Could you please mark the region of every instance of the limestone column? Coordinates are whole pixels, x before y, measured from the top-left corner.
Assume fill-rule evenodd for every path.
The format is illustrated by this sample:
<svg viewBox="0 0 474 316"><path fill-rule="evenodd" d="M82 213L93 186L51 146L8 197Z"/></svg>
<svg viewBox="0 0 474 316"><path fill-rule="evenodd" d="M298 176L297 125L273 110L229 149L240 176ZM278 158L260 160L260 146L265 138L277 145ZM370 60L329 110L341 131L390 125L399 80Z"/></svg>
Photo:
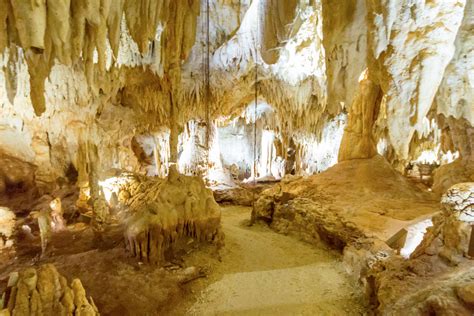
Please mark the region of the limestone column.
<svg viewBox="0 0 474 316"><path fill-rule="evenodd" d="M378 115L379 110L382 97L382 92L380 86L371 80L367 70L361 78L358 91L356 95L349 111L348 122L345 129L339 152L338 160L341 161L356 159L361 159L374 157L377 153L376 144L373 133L373 127Z"/></svg>

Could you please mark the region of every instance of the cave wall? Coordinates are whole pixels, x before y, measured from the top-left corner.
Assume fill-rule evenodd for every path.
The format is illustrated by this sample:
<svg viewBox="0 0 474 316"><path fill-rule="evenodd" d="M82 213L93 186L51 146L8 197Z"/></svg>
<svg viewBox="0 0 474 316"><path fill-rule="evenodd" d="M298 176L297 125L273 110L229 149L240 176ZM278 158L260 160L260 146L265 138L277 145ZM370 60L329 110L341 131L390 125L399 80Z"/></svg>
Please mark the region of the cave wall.
<svg viewBox="0 0 474 316"><path fill-rule="evenodd" d="M434 137L443 127L430 123L441 115L473 124L472 72L473 58L472 24L473 0L428 1L354 0L341 2L329 1L287 1L277 0L235 1L213 0L209 1L209 22L204 1L77 1L58 4L53 1L30 2L17 0L2 0L0 8L0 145L4 151L38 166L36 179L46 185L63 176L69 165L79 166L81 143L93 142L98 146L101 169L126 168L136 171L142 167L132 149L132 140L136 135L155 134L167 128L171 130L173 149L182 146L178 136L190 121L206 118L232 120L258 95L274 108L278 126L275 132L282 137L282 146L289 148L290 137L299 142L300 168L321 171L322 159L308 152L324 151L322 138L324 127L340 113L349 113L347 131L360 130L361 121L365 136L375 143L386 142L386 157L395 165L401 167L425 149L437 148L440 137ZM381 99L376 112L368 118L360 117L364 111L356 100L363 91L358 82L366 69L374 88L380 87ZM350 146L358 140L349 140L341 146L349 158L373 156L374 146ZM206 94L204 73L209 61L210 91ZM161 148L160 164L167 163L172 152ZM331 158L339 149L339 141L333 141ZM452 152L462 150L455 145ZM209 24L209 44L206 38ZM167 172L162 167L157 173Z"/></svg>

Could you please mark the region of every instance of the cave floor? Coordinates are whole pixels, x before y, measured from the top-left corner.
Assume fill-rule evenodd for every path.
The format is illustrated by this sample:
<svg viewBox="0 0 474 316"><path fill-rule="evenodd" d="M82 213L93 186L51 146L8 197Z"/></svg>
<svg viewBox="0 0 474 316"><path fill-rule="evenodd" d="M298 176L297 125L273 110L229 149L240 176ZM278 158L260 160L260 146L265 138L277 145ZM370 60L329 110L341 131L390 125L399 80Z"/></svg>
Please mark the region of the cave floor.
<svg viewBox="0 0 474 316"><path fill-rule="evenodd" d="M362 294L345 273L339 253L322 245L314 246L292 237L278 234L263 224L259 224L249 227L247 223L251 209L247 207L233 206L224 206L222 210L223 229L225 234L225 246L221 252L221 262L214 263L208 278L198 280L189 285L191 295L189 300L178 306L170 314L211 315L361 315L367 310L363 302ZM202 267L209 263L209 258L204 252L197 252L185 261Z"/></svg>
<svg viewBox="0 0 474 316"><path fill-rule="evenodd" d="M71 227L68 232L53 236L48 256L40 258L39 237L34 240L20 239L16 256L8 259L0 258L0 293L5 289L9 273L31 266L38 266L45 263L54 263L60 272L70 280L80 278L89 295L93 297L102 315L341 315L360 315L367 311L362 294L344 271L341 254L321 244L311 245L292 237L276 233L263 223L247 226L252 208L239 206L222 206L222 223L225 236L225 245L217 256L215 246L207 245L193 248L178 265L182 267L196 267L206 273L207 277L180 284L179 278L185 270L178 267L159 268L138 262L127 254L123 246L121 227L112 227L105 232L103 243L96 241L89 227L79 224Z"/></svg>

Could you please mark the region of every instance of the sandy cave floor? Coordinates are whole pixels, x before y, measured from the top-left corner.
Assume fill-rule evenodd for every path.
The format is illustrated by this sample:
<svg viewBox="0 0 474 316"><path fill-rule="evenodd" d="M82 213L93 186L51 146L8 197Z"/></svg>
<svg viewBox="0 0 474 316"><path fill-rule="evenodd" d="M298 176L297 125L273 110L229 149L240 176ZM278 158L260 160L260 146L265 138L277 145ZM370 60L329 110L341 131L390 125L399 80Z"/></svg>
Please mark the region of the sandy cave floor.
<svg viewBox="0 0 474 316"><path fill-rule="evenodd" d="M349 279L342 266L341 257L339 253L324 246L316 247L300 241L295 238L278 234L271 230L263 224L257 224L248 228L247 221L251 209L247 207L233 206L222 207L223 230L226 236L225 247L221 253L221 263L215 265L209 278L196 280L193 284L191 291L195 293L195 297L173 311L174 314L209 315L362 315L366 309L363 304L362 294ZM204 265L210 260L202 253L195 253L194 257L188 259L197 265Z"/></svg>
<svg viewBox="0 0 474 316"><path fill-rule="evenodd" d="M250 228L247 224L251 208L238 206L222 206L223 229L225 234L225 246L218 257L213 246L202 246L192 245L192 251L176 262L164 268L159 268L139 263L125 252L120 227L113 227L106 232L101 243L95 240L90 228L83 224L77 224L68 232L54 236L48 257L40 258L39 240L20 240L15 258L0 260L0 293L4 290L10 272L46 263L54 263L60 272L69 279L80 278L88 294L92 296L102 315L361 315L367 310L363 303L362 294L352 282L344 271L339 253L324 246L315 246L275 232L260 222ZM181 267L196 267L204 271L207 277L180 284L183 269Z"/></svg>

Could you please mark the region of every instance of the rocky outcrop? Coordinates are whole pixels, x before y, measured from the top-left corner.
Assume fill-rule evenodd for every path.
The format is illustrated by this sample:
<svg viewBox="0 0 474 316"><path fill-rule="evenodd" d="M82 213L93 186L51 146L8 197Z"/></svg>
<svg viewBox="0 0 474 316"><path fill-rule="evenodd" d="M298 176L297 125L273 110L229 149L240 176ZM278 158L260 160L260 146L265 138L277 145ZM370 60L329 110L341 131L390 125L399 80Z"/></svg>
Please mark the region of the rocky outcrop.
<svg viewBox="0 0 474 316"><path fill-rule="evenodd" d="M458 265L468 254L472 226L468 222L474 223L474 183L462 183L453 186L442 196L442 213L433 218L433 226L429 228L422 242L410 257L415 258L426 253L430 255L437 255L453 265Z"/></svg>
<svg viewBox="0 0 474 316"><path fill-rule="evenodd" d="M79 279L75 279L69 284L65 277L58 273L54 265L46 264L37 269L33 268L29 268L19 272L10 273L7 290L4 294L3 306L0 306L0 314L6 315L100 315L91 297L87 299L86 292Z"/></svg>
<svg viewBox="0 0 474 316"><path fill-rule="evenodd" d="M387 240L401 228L401 222L408 222L418 217L436 212L439 207L435 195L420 190L406 179L395 171L383 157L376 156L370 159L356 159L341 162L322 173L306 177L287 177L272 188L262 192L257 201L256 216L271 222L274 226L279 220L288 224L280 227L290 227L297 224L295 219L307 220L311 223L301 226L309 228L308 233L313 234L317 227L308 218L308 213L313 213L316 219L323 222L325 227L334 227L329 230L335 234L342 234L348 232L347 237L334 235L334 239L339 239L342 245L362 236L377 236L382 240ZM304 228L300 227L293 230L304 232ZM305 213L300 217L295 217L298 212ZM314 205L309 208L308 203ZM294 210L285 210L290 207ZM345 229L341 225L345 226L349 229Z"/></svg>
<svg viewBox="0 0 474 316"><path fill-rule="evenodd" d="M195 177L190 177L178 174L175 168L171 168L168 178L163 180L157 180L141 178L135 178L119 191L119 200L126 205L125 232L125 240L128 250L140 260L157 264L166 259L165 255L171 249L182 239L186 237L194 238L198 241L214 242L218 247L222 246L223 240L220 223L220 209L213 197L212 191L206 188L202 179Z"/></svg>
<svg viewBox="0 0 474 316"><path fill-rule="evenodd" d="M396 314L404 312L409 312L414 314L433 313L464 315L471 315L474 310L472 303L472 281L474 277L474 271L472 267L472 259L468 254L471 225L474 221L472 214L474 210L473 191L474 186L471 182L457 185L451 188L443 195L441 208L442 212L432 218L433 226L428 229L421 243L411 255L409 260L404 260L396 256L380 262L369 271L369 276L373 281L373 287L379 311L388 314Z"/></svg>

